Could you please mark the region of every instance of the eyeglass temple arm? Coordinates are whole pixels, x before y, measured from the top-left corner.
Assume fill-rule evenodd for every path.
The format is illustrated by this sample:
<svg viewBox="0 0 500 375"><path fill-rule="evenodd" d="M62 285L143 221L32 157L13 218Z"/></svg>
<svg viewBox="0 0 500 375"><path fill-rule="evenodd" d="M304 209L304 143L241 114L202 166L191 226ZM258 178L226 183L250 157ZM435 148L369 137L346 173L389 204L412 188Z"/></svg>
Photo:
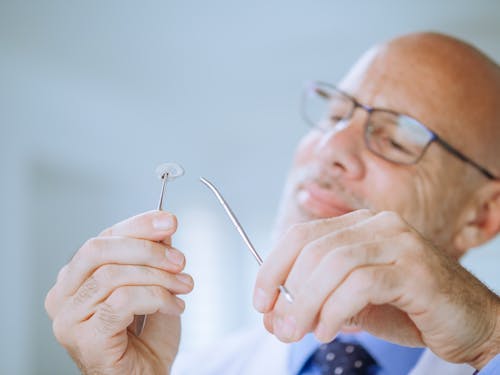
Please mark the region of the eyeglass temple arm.
<svg viewBox="0 0 500 375"><path fill-rule="evenodd" d="M433 139L431 140L438 142L442 146L448 151L463 161L473 166L479 170L483 175L489 179L494 180L498 179L497 177L486 169L475 162L450 145L435 134L433 134Z"/></svg>

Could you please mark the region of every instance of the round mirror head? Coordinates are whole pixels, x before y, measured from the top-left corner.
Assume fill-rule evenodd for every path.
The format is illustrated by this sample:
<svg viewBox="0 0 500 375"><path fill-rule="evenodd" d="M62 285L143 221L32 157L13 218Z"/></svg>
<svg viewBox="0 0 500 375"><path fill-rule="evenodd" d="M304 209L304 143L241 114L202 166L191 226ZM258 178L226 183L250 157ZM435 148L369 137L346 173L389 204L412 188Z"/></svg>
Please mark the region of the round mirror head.
<svg viewBox="0 0 500 375"><path fill-rule="evenodd" d="M165 178L169 181L173 180L184 175L184 170L180 164L173 162L169 162L160 165L156 168L155 172L159 179L162 180Z"/></svg>

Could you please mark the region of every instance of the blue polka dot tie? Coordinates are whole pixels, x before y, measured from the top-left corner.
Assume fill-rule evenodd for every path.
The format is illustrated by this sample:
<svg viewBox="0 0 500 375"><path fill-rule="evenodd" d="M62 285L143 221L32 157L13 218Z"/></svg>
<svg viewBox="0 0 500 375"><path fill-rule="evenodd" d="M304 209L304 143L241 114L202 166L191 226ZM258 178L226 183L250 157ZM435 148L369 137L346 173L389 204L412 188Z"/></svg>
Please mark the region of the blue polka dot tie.
<svg viewBox="0 0 500 375"><path fill-rule="evenodd" d="M360 345L349 343L345 343L335 340L327 344L321 345L312 357L312 362L320 368L322 375L362 375L375 374L378 367L375 361L365 349Z"/></svg>

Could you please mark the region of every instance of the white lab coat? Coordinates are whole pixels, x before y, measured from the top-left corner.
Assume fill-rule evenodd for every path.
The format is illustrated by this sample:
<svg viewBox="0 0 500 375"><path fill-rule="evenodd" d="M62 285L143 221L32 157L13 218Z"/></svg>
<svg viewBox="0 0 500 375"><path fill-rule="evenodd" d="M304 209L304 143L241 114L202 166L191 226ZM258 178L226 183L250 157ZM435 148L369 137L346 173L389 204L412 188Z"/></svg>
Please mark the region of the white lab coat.
<svg viewBox="0 0 500 375"><path fill-rule="evenodd" d="M181 353L174 364L172 375L288 375L287 368L289 345L284 344L261 328L257 328L231 336L219 343L194 353ZM427 349L409 375L427 375L431 374L450 375L472 375L475 370L470 366L463 364L452 364L442 360Z"/></svg>

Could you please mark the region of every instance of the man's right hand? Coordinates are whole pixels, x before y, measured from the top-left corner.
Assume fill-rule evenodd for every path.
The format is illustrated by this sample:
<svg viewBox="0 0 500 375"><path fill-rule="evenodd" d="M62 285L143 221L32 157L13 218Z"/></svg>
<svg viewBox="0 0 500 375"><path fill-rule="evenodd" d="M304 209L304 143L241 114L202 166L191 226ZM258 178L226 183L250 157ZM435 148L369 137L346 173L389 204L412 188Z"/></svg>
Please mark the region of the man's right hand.
<svg viewBox="0 0 500 375"><path fill-rule="evenodd" d="M170 246L172 234L177 230L176 216L164 211L151 211L120 222L101 233L98 237L90 239L82 246L69 263L62 268L55 284L46 297L45 307L53 323L55 337L68 351L84 374L164 374L168 373L177 353L180 334L180 315L184 309L184 302L175 295L190 293L193 287L193 280L189 275L182 273L185 263L183 254ZM134 336L128 329L136 315L148 314L146 327L140 337Z"/></svg>

